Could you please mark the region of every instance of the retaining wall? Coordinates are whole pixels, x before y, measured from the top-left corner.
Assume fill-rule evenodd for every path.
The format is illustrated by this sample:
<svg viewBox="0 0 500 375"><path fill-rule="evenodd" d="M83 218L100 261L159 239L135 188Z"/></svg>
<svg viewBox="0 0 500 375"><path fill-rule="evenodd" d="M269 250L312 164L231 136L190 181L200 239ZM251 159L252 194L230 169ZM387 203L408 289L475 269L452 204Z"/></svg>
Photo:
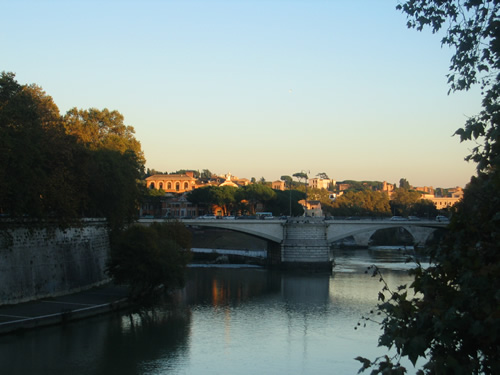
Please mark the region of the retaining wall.
<svg viewBox="0 0 500 375"><path fill-rule="evenodd" d="M56 228L43 228L32 225L15 226L14 222L0 230L0 304L11 304L70 293L90 288L109 281L105 269L109 254L109 239L105 221L92 219L87 219L81 227L74 227L63 230Z"/></svg>

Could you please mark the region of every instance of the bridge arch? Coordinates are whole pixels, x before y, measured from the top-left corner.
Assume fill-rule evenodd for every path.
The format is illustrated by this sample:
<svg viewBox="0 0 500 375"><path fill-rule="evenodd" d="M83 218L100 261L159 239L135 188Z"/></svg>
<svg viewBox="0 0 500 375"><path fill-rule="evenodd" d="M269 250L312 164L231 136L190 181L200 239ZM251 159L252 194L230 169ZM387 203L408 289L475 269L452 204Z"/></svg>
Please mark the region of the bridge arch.
<svg viewBox="0 0 500 375"><path fill-rule="evenodd" d="M371 238L377 230L393 228L404 228L412 237L415 245L424 245L434 231L440 227L445 227L431 222L416 222L396 223L389 221L373 220L372 222L362 221L351 222L349 221L328 221L327 240L330 245L339 240L352 236L357 244L361 246L368 246Z"/></svg>
<svg viewBox="0 0 500 375"><path fill-rule="evenodd" d="M274 225L268 225L268 222L257 220L238 220L238 225L231 221L219 220L196 220L195 222L191 221L184 221L185 226L194 226L218 228L226 229L238 232L252 235L259 238L268 240L273 242L280 243L283 241L283 225L278 226ZM246 225L241 225L244 221Z"/></svg>

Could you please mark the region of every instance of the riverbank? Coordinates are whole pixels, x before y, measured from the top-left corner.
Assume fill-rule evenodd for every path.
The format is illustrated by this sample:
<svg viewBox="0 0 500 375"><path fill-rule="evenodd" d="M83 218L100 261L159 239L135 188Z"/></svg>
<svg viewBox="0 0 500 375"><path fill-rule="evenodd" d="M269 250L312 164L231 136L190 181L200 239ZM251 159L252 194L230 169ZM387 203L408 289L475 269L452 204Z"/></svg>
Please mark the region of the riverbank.
<svg viewBox="0 0 500 375"><path fill-rule="evenodd" d="M46 298L35 301L10 305L6 305L0 306L0 334L7 334L47 326L61 324L98 315L117 311L123 309L129 305L127 297L128 293L127 287L111 284L107 284L102 286L83 291L78 293L52 298Z"/></svg>

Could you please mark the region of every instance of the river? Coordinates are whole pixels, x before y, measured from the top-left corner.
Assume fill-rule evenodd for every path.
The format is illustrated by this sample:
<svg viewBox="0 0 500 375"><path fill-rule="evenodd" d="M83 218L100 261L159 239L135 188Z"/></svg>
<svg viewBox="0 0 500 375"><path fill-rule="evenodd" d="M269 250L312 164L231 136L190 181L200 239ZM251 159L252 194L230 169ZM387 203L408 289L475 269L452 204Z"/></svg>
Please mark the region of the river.
<svg viewBox="0 0 500 375"><path fill-rule="evenodd" d="M386 353L385 348L377 348L377 341L380 331L378 325L369 322L365 328L363 319L377 303L377 296L382 286L377 279L365 273L367 267L374 263L383 269L384 276L391 286L408 282L406 256L402 250L368 249L334 251L336 265L332 273L279 272L256 267L231 266L209 267L195 264L189 268L186 287L175 296L173 301L134 312L127 311L88 319L62 326L51 327L0 337L0 370L2 374L58 374L87 375L136 374L140 375L167 374L229 374L233 375L260 374L356 374L361 365L353 359L358 355L373 358Z"/></svg>

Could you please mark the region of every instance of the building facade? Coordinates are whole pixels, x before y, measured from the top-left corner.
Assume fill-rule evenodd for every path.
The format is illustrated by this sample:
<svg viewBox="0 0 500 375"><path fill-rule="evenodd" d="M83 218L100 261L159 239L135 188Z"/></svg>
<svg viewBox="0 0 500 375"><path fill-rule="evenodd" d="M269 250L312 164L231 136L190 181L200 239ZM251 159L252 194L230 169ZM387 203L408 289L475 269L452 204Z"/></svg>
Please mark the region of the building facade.
<svg viewBox="0 0 500 375"><path fill-rule="evenodd" d="M319 189L323 189L328 190L332 184L332 180L328 179L314 178L310 179L308 179L308 186L311 188Z"/></svg>
<svg viewBox="0 0 500 375"><path fill-rule="evenodd" d="M181 174L161 175L157 174L146 178L146 186L150 189L164 190L167 193L182 193L190 191L198 187L198 180L191 175L187 174Z"/></svg>

